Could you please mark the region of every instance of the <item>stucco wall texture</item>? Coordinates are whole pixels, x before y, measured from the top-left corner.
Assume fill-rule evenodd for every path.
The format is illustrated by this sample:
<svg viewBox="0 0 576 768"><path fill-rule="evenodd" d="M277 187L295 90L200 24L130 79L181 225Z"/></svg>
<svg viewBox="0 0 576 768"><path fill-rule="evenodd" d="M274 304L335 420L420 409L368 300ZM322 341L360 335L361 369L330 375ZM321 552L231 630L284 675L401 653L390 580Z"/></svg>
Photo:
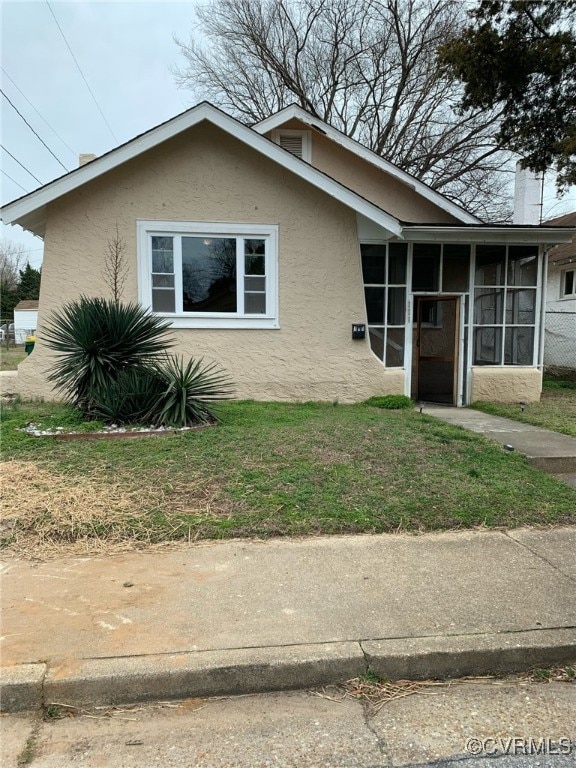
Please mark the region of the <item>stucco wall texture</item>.
<svg viewBox="0 0 576 768"><path fill-rule="evenodd" d="M298 120L289 120L281 127L291 130L309 130L312 142L311 153L311 164L346 186L374 203L402 221L418 223L459 223L456 218L438 206L419 195L408 185L392 177L374 165L324 136ZM267 134L271 138L271 132Z"/></svg>
<svg viewBox="0 0 576 768"><path fill-rule="evenodd" d="M540 400L542 384L542 372L537 368L514 366L504 367L482 366L472 368L472 387L471 398L472 402L479 401L493 401L505 403L536 402Z"/></svg>
<svg viewBox="0 0 576 768"><path fill-rule="evenodd" d="M104 251L117 223L127 244L130 272L123 299L137 301L136 219L152 220L248 222L279 225L279 330L236 330L184 329L173 332L178 352L220 363L235 381L237 397L264 399L307 399L357 401L375 394L403 393L404 371L386 370L369 349L368 342L351 340L351 323L365 320L360 258L354 212L211 125L203 123L52 203L48 210L37 344L33 354L18 367L19 390L23 397L55 397L45 377L52 355L42 343L42 331L50 311L83 294L90 296L110 295L102 276Z"/></svg>

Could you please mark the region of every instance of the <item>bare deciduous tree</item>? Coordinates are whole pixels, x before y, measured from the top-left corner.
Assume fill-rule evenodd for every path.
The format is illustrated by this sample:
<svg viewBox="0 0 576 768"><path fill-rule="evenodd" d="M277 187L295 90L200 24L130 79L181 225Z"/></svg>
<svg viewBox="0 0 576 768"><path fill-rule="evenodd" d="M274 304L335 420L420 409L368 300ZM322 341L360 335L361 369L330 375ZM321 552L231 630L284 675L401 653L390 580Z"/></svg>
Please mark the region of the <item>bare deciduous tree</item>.
<svg viewBox="0 0 576 768"><path fill-rule="evenodd" d="M176 40L186 61L175 73L179 85L192 89L196 98L208 100L250 125L294 102L479 215L492 219L501 217L508 177L502 170L507 158L493 140L499 124L499 112L476 109L458 113L462 89L439 71L436 52L440 44L466 21L464 4L457 0L217 0L196 10L203 35L186 42Z"/></svg>
<svg viewBox="0 0 576 768"><path fill-rule="evenodd" d="M111 291L113 300L117 305L121 301L129 271L129 266L127 262L127 245L125 240L120 234L118 225L116 223L114 233L111 238L107 241L106 246L104 264L102 272L102 276L106 284Z"/></svg>
<svg viewBox="0 0 576 768"><path fill-rule="evenodd" d="M12 242L3 238L0 242L0 284L3 290L13 291L17 289L20 277L19 273L24 263L25 250L23 245Z"/></svg>

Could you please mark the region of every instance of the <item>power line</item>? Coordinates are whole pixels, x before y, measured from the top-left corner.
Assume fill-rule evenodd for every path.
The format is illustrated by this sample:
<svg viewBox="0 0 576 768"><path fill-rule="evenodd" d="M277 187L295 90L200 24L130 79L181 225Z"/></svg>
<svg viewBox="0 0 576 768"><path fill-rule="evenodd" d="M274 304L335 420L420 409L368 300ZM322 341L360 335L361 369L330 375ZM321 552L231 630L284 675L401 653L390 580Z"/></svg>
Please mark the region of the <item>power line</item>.
<svg viewBox="0 0 576 768"><path fill-rule="evenodd" d="M71 55L86 86L95 104L110 132L116 143L118 144L119 142L107 120L99 104L86 79L62 29L51 7L49 0L46 0L46 3Z"/></svg>
<svg viewBox="0 0 576 768"><path fill-rule="evenodd" d="M35 175L8 150L4 146L0 144L0 148L4 150L7 154L31 176L40 184L43 184Z"/></svg>
<svg viewBox="0 0 576 768"><path fill-rule="evenodd" d="M27 97L3 67L0 67L2 71L6 77L13 85L16 89L36 113L45 124L46 124L73 155L77 156L78 153L74 151L58 133L48 122L34 105Z"/></svg>
<svg viewBox="0 0 576 768"><path fill-rule="evenodd" d="M69 170L59 159L39 135L26 119L20 112L3 90L0 87L0 92L21 118L39 140L50 153L56 160L67 173Z"/></svg>
<svg viewBox="0 0 576 768"><path fill-rule="evenodd" d="M26 193L29 191L25 189L25 188L13 179L4 169L0 169L5 176L23 191Z"/></svg>

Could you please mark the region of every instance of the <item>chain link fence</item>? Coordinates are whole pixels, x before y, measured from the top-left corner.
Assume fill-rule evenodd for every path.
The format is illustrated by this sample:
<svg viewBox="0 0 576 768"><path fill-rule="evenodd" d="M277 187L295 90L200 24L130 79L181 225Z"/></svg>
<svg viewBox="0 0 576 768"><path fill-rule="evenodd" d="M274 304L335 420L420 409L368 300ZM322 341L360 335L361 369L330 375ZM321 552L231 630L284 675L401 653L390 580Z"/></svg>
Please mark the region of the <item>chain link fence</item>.
<svg viewBox="0 0 576 768"><path fill-rule="evenodd" d="M545 311L544 364L546 368L559 368L576 372L576 312Z"/></svg>

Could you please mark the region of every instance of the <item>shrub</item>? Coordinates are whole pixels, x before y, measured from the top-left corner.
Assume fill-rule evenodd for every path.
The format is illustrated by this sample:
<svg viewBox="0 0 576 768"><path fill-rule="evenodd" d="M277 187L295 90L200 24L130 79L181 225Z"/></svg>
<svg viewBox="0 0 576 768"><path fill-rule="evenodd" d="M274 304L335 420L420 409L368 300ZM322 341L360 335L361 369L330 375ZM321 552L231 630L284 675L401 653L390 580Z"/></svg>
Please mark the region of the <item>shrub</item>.
<svg viewBox="0 0 576 768"><path fill-rule="evenodd" d="M215 364L204 365L203 360L190 359L186 364L183 359L175 355L167 355L163 361L156 363L153 370L155 379L159 384L160 395L153 413L153 421L156 423L175 426L185 426L197 423L205 423L217 420L214 403L220 400L229 399L232 394L232 383L220 367Z"/></svg>
<svg viewBox="0 0 576 768"><path fill-rule="evenodd" d="M165 354L166 348L172 346L172 340L165 335L170 323L136 304L124 304L100 298L83 298L71 302L53 316L44 336L47 345L60 354L48 377L64 395L67 401L88 417L101 419L108 423L144 423L182 427L216 420L213 403L231 396L232 384L224 372L215 364L205 365L202 360L191 359L187 364L179 357Z"/></svg>
<svg viewBox="0 0 576 768"><path fill-rule="evenodd" d="M366 405L383 409L404 409L413 408L414 404L412 400L408 397L403 395L388 395L384 396L374 396L365 401L365 405Z"/></svg>
<svg viewBox="0 0 576 768"><path fill-rule="evenodd" d="M54 313L43 335L46 345L61 355L48 376L69 403L75 405L86 415L91 415L96 401L102 398L123 371L144 369L173 343L166 335L170 322L156 316L136 303L125 304L106 299L82 297L65 305L61 311Z"/></svg>

